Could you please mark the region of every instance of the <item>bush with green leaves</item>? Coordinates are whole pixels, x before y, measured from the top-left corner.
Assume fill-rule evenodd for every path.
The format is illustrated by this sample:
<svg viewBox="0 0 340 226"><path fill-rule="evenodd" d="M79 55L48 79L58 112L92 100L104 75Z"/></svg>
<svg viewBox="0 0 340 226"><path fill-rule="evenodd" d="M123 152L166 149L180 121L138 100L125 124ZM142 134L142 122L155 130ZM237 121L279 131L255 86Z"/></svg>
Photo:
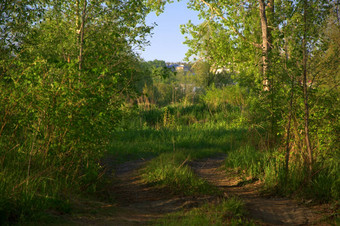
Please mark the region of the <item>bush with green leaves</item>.
<svg viewBox="0 0 340 226"><path fill-rule="evenodd" d="M120 102L117 97L111 97L113 89L104 88L118 85L115 80L98 81L89 85L80 81L76 71L62 69L51 66L44 60L38 59L28 66L19 63L12 66L7 72L11 77L11 83L1 83L2 91L0 95L2 122L0 137L1 151L1 197L27 196L28 199L34 200L39 196L40 204L36 206L43 209L43 197L47 197L46 202L54 197L60 197L69 190L95 190L95 185L100 168L98 161L101 157L109 140L111 132L122 114L119 109ZM34 212L34 207L29 207L27 202L27 207ZM86 80L86 73L81 80Z"/></svg>
<svg viewBox="0 0 340 226"><path fill-rule="evenodd" d="M0 19L0 26L7 36L0 41L0 203L1 222L13 223L36 217L41 210L54 209L61 212L69 211L70 196L95 191L97 181L101 174L102 168L99 164L99 160L103 155L112 137L112 133L123 116L124 102L135 90L138 85L136 81L147 73L132 49L144 45L146 36L150 33L151 28L143 23L149 9L140 2L134 1L106 2L102 1L30 1L18 4L9 2L4 5L4 11L9 17ZM30 26L23 26L26 22Z"/></svg>

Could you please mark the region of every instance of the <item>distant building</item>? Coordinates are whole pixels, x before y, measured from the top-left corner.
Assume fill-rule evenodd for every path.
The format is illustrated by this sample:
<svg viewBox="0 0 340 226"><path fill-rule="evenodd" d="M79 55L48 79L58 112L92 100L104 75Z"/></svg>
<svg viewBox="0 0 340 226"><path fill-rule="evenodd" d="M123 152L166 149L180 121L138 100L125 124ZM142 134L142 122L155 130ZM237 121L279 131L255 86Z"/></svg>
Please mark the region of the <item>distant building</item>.
<svg viewBox="0 0 340 226"><path fill-rule="evenodd" d="M187 66L183 65L179 65L176 67L176 71L182 71L186 72L190 70L189 69Z"/></svg>
<svg viewBox="0 0 340 226"><path fill-rule="evenodd" d="M179 72L182 71L186 72L190 70L189 67L188 67L183 64L168 64L167 67L171 69L173 71Z"/></svg>

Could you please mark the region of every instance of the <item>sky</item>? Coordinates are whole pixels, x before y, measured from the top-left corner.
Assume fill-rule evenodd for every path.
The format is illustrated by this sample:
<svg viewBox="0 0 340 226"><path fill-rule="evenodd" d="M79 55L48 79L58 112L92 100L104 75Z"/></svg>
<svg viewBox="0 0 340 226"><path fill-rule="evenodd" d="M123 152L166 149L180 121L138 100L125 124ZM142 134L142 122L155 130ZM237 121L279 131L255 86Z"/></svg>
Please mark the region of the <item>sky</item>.
<svg viewBox="0 0 340 226"><path fill-rule="evenodd" d="M199 23L198 12L188 9L186 5L187 1L179 1L181 2L174 1L174 3L168 4L165 7L165 11L158 16L153 12L148 15L146 19L147 24L150 25L154 22L158 25L154 28L152 37L150 39L149 37L150 45L145 47L145 51L141 52L141 56L144 60L148 61L157 59L158 60L163 60L167 62L182 62L188 49L188 47L182 43L185 41L184 35L181 34L180 29L180 24L186 24L190 19L194 25Z"/></svg>

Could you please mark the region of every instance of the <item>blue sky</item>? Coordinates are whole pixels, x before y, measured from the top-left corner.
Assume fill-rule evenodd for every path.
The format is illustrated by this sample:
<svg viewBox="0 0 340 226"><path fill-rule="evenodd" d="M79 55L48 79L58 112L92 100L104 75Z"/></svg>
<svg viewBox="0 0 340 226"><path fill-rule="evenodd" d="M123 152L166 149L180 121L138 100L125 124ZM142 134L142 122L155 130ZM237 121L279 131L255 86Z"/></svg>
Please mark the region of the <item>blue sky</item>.
<svg viewBox="0 0 340 226"><path fill-rule="evenodd" d="M182 61L188 48L187 46L182 43L185 41L184 35L181 34L180 29L180 24L186 24L190 20L195 24L199 24L198 12L188 9L186 4L187 0L179 2L175 1L173 3L165 5L165 12L157 16L153 12L148 15L146 19L147 24L151 25L154 21L158 26L155 27L153 31L153 35L150 39L150 46L145 46L145 51L140 54L142 58L147 61L156 59L160 60L164 60L167 62L175 62Z"/></svg>

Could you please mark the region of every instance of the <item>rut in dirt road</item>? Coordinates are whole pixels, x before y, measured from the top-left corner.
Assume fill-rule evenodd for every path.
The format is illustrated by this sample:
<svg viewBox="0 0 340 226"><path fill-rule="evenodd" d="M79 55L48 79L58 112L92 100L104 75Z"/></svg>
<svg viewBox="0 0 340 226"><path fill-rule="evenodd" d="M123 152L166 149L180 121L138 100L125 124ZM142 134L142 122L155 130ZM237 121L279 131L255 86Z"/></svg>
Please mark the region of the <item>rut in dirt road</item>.
<svg viewBox="0 0 340 226"><path fill-rule="evenodd" d="M218 187L224 192L226 197L231 196L239 196L245 203L251 217L259 220L268 225L307 225L314 224L319 220L321 216L317 214L310 209L299 205L293 200L282 198L265 198L260 196L258 191L259 183L253 183L243 186L238 186L238 181L232 178L228 178L226 172L220 168L227 156L220 156L215 158L210 158L199 161L195 161L190 164L196 174L205 179L212 184Z"/></svg>

